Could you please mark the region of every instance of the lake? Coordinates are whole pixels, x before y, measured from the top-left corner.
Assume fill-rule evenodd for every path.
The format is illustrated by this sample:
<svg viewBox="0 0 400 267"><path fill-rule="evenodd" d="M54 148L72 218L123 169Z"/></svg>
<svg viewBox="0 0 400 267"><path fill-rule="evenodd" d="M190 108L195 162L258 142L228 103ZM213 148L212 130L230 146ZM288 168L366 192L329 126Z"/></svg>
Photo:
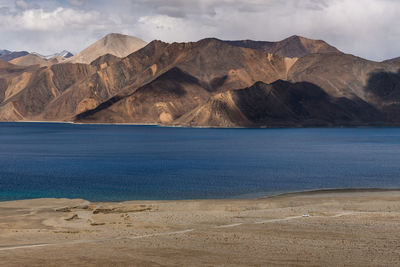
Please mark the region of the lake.
<svg viewBox="0 0 400 267"><path fill-rule="evenodd" d="M81 198L93 201L154 200L258 197L287 192L332 188L400 188L400 128L332 128L310 129L206 129L170 128L151 126L83 125L40 123L0 123L0 201L34 198Z"/></svg>

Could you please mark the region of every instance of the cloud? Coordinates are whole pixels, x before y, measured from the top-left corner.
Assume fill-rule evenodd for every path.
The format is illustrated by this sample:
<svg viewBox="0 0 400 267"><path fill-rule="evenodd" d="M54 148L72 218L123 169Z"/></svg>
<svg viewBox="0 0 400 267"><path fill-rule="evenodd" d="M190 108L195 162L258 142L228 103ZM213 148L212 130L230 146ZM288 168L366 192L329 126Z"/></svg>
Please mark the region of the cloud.
<svg viewBox="0 0 400 267"><path fill-rule="evenodd" d="M15 2L15 6L19 9L25 10L32 9L36 9L41 7L38 4L34 3L29 3L23 0L16 0Z"/></svg>
<svg viewBox="0 0 400 267"><path fill-rule="evenodd" d="M205 37L212 36L224 39L240 39L279 40L295 34L317 39L323 39L336 46L343 51L371 59L378 60L400 56L400 48L396 45L400 40L400 22L397 18L400 11L400 1L386 0L328 0L255 0L185 1L185 5L178 1L142 0L144 1L133 1L136 6L140 4L144 10L151 10L150 15L146 16L141 19L142 24L140 28L144 35L151 36L160 36L168 41L176 40L181 41L194 40ZM183 13L179 16L163 11L162 6L168 4L169 10L179 8ZM164 21L167 26L162 27ZM177 18L172 20L167 18Z"/></svg>
<svg viewBox="0 0 400 267"><path fill-rule="evenodd" d="M10 9L7 7L0 7L0 16L3 15L3 16L9 14L10 13Z"/></svg>
<svg viewBox="0 0 400 267"><path fill-rule="evenodd" d="M84 0L67 0L69 4L75 6L79 7L84 5L85 4Z"/></svg>
<svg viewBox="0 0 400 267"><path fill-rule="evenodd" d="M77 52L109 32L117 32L134 35L147 41L158 39L170 42L177 41L194 41L210 36L225 39L279 40L295 34L316 39L323 39L345 52L376 60L400 56L400 21L398 17L400 10L400 1L388 0L221 0L98 0L94 1L74 0L0 0L0 48L35 50L42 53L49 53L65 49Z"/></svg>
<svg viewBox="0 0 400 267"><path fill-rule="evenodd" d="M90 25L91 28L102 27L102 24L98 24L95 22L100 21L100 14L95 11L86 12L65 8L60 7L51 12L47 12L42 9L29 9L17 14L10 14L3 16L0 22L0 27L10 27L15 31L48 31L50 35L53 31L59 31L70 30L76 28L82 28Z"/></svg>

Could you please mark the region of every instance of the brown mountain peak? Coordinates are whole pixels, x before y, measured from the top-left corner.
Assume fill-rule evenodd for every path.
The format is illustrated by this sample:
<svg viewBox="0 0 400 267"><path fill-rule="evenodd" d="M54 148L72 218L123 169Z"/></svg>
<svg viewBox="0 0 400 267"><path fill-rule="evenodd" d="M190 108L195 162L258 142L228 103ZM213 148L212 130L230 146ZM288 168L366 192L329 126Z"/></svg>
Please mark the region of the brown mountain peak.
<svg viewBox="0 0 400 267"><path fill-rule="evenodd" d="M259 50L269 53L276 54L283 57L299 58L305 56L309 54L318 53L341 53L338 49L321 40L315 40L307 38L298 35L294 35L281 41L276 42L264 41L241 40L237 41L223 41L231 45L248 48Z"/></svg>
<svg viewBox="0 0 400 267"><path fill-rule="evenodd" d="M136 37L116 33L112 33L105 36L101 39L91 45L76 55L70 58L68 61L74 63L82 63L89 64L97 58L106 54L110 54L114 56L122 58L127 56L133 53L147 45L146 42Z"/></svg>

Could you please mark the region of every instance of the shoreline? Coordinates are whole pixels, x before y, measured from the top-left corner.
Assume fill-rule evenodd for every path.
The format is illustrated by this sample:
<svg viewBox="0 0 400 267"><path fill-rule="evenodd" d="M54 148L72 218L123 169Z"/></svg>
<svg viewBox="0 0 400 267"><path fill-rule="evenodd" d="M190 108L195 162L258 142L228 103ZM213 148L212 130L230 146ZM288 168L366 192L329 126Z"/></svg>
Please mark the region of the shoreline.
<svg viewBox="0 0 400 267"><path fill-rule="evenodd" d="M221 126L198 126L176 125L165 125L154 123L90 123L67 121L0 121L0 124L5 123L13 123L52 124L79 125L83 125L118 126L148 126L164 128L171 128L194 129L345 129L380 128L400 128L400 124L383 124L377 123L354 125L290 125L286 125L256 126L252 127L240 126L227 127Z"/></svg>
<svg viewBox="0 0 400 267"><path fill-rule="evenodd" d="M43 200L82 200L87 201L93 203L100 203L119 204L137 202L152 203L179 202L200 202L204 201L227 202L231 201L235 202L246 201L253 201L275 199L291 197L311 196L320 195L348 194L357 193L377 193L400 192L400 188L326 188L324 189L318 189L299 191L286 192L268 195L263 195L251 197L241 197L219 198L204 198L182 199L134 199L118 201L100 200L91 201L84 198L49 197L39 198L32 198L12 200L6 200L0 201L0 204L4 203L17 202L21 202Z"/></svg>
<svg viewBox="0 0 400 267"><path fill-rule="evenodd" d="M284 193L268 196L262 198L258 198L258 199L279 198L286 197L307 196L324 194L329 195L329 194L346 193L371 193L392 192L400 192L400 188L329 188L325 189L317 189L313 190L297 191Z"/></svg>

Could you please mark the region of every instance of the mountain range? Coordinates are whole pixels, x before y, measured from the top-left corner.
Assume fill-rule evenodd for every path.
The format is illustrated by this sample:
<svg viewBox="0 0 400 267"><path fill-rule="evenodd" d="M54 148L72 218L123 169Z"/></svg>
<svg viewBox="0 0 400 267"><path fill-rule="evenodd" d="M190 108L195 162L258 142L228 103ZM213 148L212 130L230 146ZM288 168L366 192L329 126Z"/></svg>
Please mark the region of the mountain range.
<svg viewBox="0 0 400 267"><path fill-rule="evenodd" d="M185 43L167 43L157 40L147 43L135 37L111 33L74 56L59 55L49 58L29 53L10 60L1 60L4 53L0 51L0 121L58 121L84 123L130 123L196 127L294 127L327 126L391 125L400 125L400 59L394 59L381 62L375 62L344 53L323 41L294 36L278 42L244 40L228 41L211 38Z"/></svg>
<svg viewBox="0 0 400 267"><path fill-rule="evenodd" d="M62 51L54 54L48 55L42 55L38 53L32 53L35 54L42 58L50 60L49 59L57 58L55 57L59 57L66 58L64 59L70 58L74 56L71 52L64 50Z"/></svg>
<svg viewBox="0 0 400 267"><path fill-rule="evenodd" d="M29 52L25 51L18 51L0 50L0 60L6 61L10 61L16 58L24 56L29 54Z"/></svg>
<svg viewBox="0 0 400 267"><path fill-rule="evenodd" d="M50 55L45 56L34 52L30 53L26 51L18 51L0 50L0 60L5 61L21 66L30 66L34 65L45 66L49 66L55 64L61 63L73 56L73 54L65 50L61 52Z"/></svg>

